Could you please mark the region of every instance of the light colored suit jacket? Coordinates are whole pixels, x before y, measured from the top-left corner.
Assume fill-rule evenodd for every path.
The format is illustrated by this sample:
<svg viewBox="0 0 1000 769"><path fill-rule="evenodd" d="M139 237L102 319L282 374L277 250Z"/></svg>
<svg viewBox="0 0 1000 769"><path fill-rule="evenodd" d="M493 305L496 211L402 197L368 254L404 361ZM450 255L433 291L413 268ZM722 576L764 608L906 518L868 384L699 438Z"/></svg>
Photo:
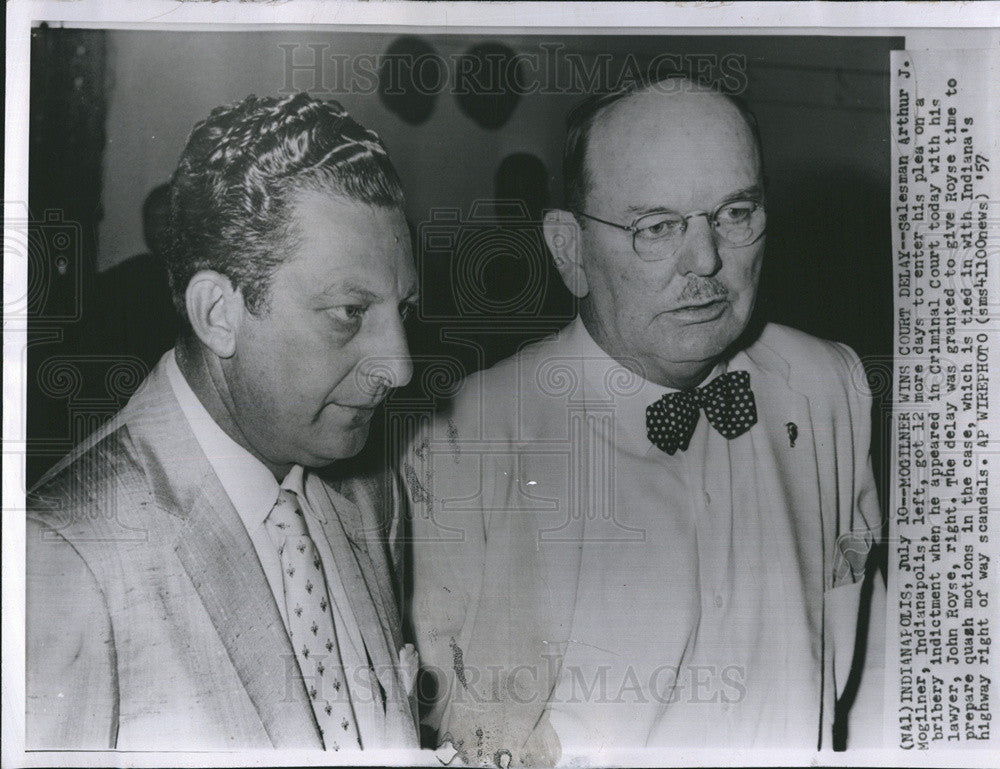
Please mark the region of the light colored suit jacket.
<svg viewBox="0 0 1000 769"><path fill-rule="evenodd" d="M161 361L123 410L108 424L56 466L29 494L27 536L27 747L66 749L213 749L322 747L321 739L280 613L246 529L194 437L171 389ZM349 596L374 668L386 695L385 746L416 747L415 701L396 652L403 646L391 567L397 506L380 475L324 480L310 472L305 491L313 510L336 511L321 522L333 555L333 564Z"/></svg>
<svg viewBox="0 0 1000 769"><path fill-rule="evenodd" d="M586 457L567 451L575 435L607 411L608 393L588 392L565 332L533 345L489 370L469 377L446 409L429 419L403 459L403 476L411 501L414 556L412 617L422 662L439 696L426 721L474 763L553 764L561 756L558 738L547 721L546 706L558 675L576 599L585 501L602 500L601 488L585 481L608 466L599 445ZM730 367L749 370L760 421L739 445L758 469L757 486L790 530L811 633L809 655L817 661L815 679L808 682L815 694L816 742L798 747L829 749L834 704L845 685L854 657L865 557L878 535L881 521L870 462L871 399L859 359L849 348L773 324L766 327L753 345L734 356ZM851 717L850 745L879 742L882 677L884 588L878 578L867 640L865 667ZM798 430L791 442L789 422Z"/></svg>

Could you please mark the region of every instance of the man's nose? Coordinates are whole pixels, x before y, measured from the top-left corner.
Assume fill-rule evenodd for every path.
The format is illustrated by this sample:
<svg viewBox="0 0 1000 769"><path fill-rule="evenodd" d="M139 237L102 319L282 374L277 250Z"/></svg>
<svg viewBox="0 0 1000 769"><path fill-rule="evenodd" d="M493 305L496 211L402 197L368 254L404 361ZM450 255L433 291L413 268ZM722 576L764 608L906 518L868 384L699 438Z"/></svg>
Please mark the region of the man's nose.
<svg viewBox="0 0 1000 769"><path fill-rule="evenodd" d="M402 387L409 383L413 373L413 366L403 322L400 319L390 324L384 334L379 335L373 342L370 354L361 364L362 379L366 390L376 393L380 390Z"/></svg>
<svg viewBox="0 0 1000 769"><path fill-rule="evenodd" d="M688 226L678 252L678 271L682 274L691 274L705 277L713 275L721 268L721 262L710 222L705 214L697 214L688 219Z"/></svg>

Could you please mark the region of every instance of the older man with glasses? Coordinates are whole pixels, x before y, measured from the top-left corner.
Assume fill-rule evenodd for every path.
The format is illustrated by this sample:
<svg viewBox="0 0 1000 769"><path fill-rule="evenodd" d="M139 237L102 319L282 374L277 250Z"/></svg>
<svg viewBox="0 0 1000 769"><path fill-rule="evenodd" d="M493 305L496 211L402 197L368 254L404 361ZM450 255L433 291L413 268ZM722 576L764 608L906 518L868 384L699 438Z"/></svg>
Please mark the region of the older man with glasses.
<svg viewBox="0 0 1000 769"><path fill-rule="evenodd" d="M738 100L683 79L670 79L590 99L571 114L564 160L565 208L546 215L544 233L562 279L579 301L579 317L556 335L467 380L456 398L414 442L404 468L414 506L414 627L435 700L426 720L470 762L549 764L582 756L613 764L638 747L754 747L820 749L857 743L879 731L881 588L873 595L872 552L881 524L869 454L871 402L860 362L852 349L779 325L756 322L753 313L764 251L767 211L760 141L754 118Z"/></svg>

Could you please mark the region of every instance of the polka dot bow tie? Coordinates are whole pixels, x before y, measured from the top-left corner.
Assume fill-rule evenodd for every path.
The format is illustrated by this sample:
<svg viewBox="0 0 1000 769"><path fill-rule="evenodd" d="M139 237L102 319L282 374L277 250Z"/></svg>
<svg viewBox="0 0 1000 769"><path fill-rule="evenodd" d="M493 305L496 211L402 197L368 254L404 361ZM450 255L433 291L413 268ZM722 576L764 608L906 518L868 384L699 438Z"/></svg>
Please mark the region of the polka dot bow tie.
<svg viewBox="0 0 1000 769"><path fill-rule="evenodd" d="M750 388L749 371L734 371L720 375L703 387L690 390L668 393L646 408L647 435L650 441L667 454L672 455L679 449L683 451L687 449L700 415L700 410L704 409L709 422L718 432L729 440L746 432L758 421L754 396Z"/></svg>

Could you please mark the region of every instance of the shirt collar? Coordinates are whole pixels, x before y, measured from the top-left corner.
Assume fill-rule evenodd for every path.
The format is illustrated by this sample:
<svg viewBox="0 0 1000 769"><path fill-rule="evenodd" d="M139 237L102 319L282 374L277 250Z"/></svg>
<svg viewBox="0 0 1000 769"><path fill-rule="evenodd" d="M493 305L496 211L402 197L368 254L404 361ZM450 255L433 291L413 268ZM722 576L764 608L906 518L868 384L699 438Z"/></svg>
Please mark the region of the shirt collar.
<svg viewBox="0 0 1000 769"><path fill-rule="evenodd" d="M304 470L301 465L294 465L289 471L281 483L280 487L294 493L301 500L305 497L304 486L305 479Z"/></svg>
<svg viewBox="0 0 1000 769"><path fill-rule="evenodd" d="M164 361L167 377L176 398L201 448L248 531L262 524L277 501L279 485L270 470L247 450L235 442L212 418L190 386L177 365L174 350L167 352ZM281 487L296 489L286 485L294 473L294 467ZM302 484L302 468L298 468L298 489Z"/></svg>

